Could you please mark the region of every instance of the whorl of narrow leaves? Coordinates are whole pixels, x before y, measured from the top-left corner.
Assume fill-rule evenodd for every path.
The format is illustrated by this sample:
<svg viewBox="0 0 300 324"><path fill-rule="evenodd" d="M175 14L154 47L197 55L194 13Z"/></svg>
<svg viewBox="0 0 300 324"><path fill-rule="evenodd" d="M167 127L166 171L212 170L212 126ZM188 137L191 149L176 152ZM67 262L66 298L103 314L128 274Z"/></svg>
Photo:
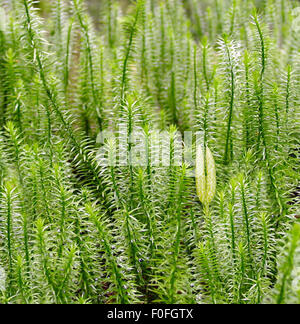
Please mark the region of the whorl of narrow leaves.
<svg viewBox="0 0 300 324"><path fill-rule="evenodd" d="M280 304L284 304L288 303L293 304L299 304L300 300L299 291L300 293L299 276L300 254L299 244L300 240L300 224L295 224L289 234L288 243L285 248L281 257L279 267L280 273L277 284L274 290L274 294L273 298L275 303Z"/></svg>

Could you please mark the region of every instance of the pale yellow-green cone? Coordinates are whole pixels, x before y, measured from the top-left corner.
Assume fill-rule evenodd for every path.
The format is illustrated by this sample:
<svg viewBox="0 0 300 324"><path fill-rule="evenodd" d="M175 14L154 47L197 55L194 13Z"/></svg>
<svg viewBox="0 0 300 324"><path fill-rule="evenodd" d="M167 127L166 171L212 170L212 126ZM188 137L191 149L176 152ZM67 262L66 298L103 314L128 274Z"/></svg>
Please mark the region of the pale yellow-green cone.
<svg viewBox="0 0 300 324"><path fill-rule="evenodd" d="M205 164L203 151L201 146L200 145L197 147L196 154L196 171L195 169L196 175L196 184L197 194L201 202L204 203L206 194L206 185L205 168Z"/></svg>
<svg viewBox="0 0 300 324"><path fill-rule="evenodd" d="M209 204L213 199L215 195L216 189L216 171L215 162L212 154L209 148L206 146L206 165L207 175L205 175L205 162L203 150L201 146L202 145L198 145L196 155L196 184L197 194L200 200L204 204Z"/></svg>
<svg viewBox="0 0 300 324"><path fill-rule="evenodd" d="M0 8L0 31L4 33L6 31L7 27L7 19L5 11L1 6Z"/></svg>

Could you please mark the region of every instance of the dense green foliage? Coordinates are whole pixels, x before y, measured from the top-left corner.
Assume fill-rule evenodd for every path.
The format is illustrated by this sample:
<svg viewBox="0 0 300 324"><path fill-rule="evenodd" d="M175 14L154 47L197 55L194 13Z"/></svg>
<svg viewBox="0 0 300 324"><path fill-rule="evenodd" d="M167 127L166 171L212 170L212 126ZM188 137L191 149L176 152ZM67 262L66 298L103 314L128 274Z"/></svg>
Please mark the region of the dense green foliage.
<svg viewBox="0 0 300 324"><path fill-rule="evenodd" d="M96 28L82 0L51 0L51 12L40 14L38 3L28 0L0 0L0 267L6 275L5 286L0 288L0 303L300 303L300 237L298 184L299 180L300 29L295 13L296 1L282 0L267 0L259 2L245 0L136 0L125 11L118 0L105 0L96 18ZM195 178L191 176L193 168L192 158L184 163L175 162L175 147L184 131L192 131L191 146L202 145L210 148L204 174L214 188L214 170L209 170L214 155L217 183L216 195L205 198L206 192L200 188L197 195ZM135 145L130 139L133 130L138 130L146 140L146 166L136 166L130 163ZM152 133L156 130L165 131L164 142L160 145L169 149L169 165L152 163L156 147ZM116 138L102 138L98 133L110 130ZM121 135L125 138L125 145L119 146ZM186 153L195 158L195 149ZM115 155L125 157L125 162L120 158L114 161ZM106 157L114 163L103 163Z"/></svg>

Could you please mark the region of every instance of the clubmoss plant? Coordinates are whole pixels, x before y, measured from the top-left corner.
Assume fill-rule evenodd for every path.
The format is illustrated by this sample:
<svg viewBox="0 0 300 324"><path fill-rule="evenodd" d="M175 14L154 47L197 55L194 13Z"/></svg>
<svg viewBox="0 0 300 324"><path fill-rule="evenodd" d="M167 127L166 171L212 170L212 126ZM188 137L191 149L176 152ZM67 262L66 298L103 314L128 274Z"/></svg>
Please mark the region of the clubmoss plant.
<svg viewBox="0 0 300 324"><path fill-rule="evenodd" d="M237 0L184 0L136 0L128 2L113 0L99 2L99 12L91 15L88 1L78 0L33 1L29 0L0 1L0 268L6 275L5 285L0 287L0 303L20 304L140 304L151 303L226 304L299 303L299 96L300 78L299 31L295 26L296 1L288 0L245 1Z"/></svg>

